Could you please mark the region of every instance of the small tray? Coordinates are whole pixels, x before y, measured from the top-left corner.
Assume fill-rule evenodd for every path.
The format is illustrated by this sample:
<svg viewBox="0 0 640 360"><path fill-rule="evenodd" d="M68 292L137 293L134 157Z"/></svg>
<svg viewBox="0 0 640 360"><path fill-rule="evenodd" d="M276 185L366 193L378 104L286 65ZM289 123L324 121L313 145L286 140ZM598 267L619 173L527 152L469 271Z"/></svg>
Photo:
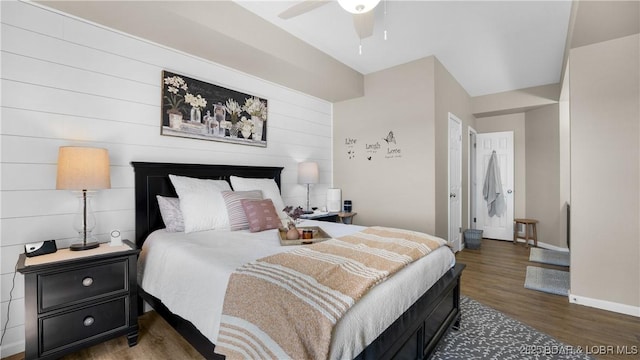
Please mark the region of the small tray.
<svg viewBox="0 0 640 360"><path fill-rule="evenodd" d="M307 226L303 227L297 227L298 230L313 230L313 239L303 239L301 238L297 240L287 240L286 235L287 229L279 228L279 234L280 244L284 246L293 245L306 245L321 242L332 238L321 228L317 226Z"/></svg>

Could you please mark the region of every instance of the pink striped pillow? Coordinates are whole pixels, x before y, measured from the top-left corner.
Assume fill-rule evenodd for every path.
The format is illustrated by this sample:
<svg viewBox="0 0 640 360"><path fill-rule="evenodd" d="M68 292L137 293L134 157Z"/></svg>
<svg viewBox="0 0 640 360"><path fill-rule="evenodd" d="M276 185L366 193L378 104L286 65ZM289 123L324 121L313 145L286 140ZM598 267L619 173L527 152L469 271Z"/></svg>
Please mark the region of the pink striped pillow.
<svg viewBox="0 0 640 360"><path fill-rule="evenodd" d="M244 210L247 219L249 223L249 228L251 232L257 232L272 229L278 229L281 225L281 221L278 214L271 199L257 200L250 200L244 199L240 201Z"/></svg>
<svg viewBox="0 0 640 360"><path fill-rule="evenodd" d="M238 230L249 229L249 223L245 214L241 201L242 199L260 200L263 198L261 190L253 190L251 191L224 191L221 193L226 205L229 218L230 230L234 231Z"/></svg>

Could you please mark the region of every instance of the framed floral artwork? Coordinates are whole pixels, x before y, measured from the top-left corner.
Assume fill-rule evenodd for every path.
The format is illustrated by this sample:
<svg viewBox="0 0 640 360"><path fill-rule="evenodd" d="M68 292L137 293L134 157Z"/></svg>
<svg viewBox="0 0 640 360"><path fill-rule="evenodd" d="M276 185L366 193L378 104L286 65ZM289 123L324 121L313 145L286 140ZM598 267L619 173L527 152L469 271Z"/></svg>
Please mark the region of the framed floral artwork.
<svg viewBox="0 0 640 360"><path fill-rule="evenodd" d="M161 134L164 135L225 142L263 147L267 147L267 128L268 100L256 96L243 93L167 71L162 71L162 115Z"/></svg>

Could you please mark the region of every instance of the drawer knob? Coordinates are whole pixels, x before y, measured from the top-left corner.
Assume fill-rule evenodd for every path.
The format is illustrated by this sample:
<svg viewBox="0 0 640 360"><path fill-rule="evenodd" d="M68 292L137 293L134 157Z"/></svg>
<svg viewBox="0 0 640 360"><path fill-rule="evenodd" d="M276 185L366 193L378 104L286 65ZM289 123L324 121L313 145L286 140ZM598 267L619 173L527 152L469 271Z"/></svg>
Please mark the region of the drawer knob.
<svg viewBox="0 0 640 360"><path fill-rule="evenodd" d="M83 286L88 287L92 285L93 283L93 278L91 277L85 277L82 281Z"/></svg>
<svg viewBox="0 0 640 360"><path fill-rule="evenodd" d="M91 316L87 316L84 320L83 323L86 327L90 326L94 323L95 319Z"/></svg>

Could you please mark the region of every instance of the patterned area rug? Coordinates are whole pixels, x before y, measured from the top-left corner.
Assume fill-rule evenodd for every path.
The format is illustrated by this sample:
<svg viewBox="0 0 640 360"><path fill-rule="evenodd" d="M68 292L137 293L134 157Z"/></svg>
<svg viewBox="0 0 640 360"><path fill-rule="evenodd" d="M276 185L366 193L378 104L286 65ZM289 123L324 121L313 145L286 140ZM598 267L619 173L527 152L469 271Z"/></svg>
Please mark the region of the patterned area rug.
<svg viewBox="0 0 640 360"><path fill-rule="evenodd" d="M460 330L452 330L448 333L431 359L433 360L486 359L498 360L507 359L547 359L551 360L562 359L594 359L587 355L580 353L582 349L564 344L553 338L478 302L466 297L461 297L461 306L462 318Z"/></svg>

